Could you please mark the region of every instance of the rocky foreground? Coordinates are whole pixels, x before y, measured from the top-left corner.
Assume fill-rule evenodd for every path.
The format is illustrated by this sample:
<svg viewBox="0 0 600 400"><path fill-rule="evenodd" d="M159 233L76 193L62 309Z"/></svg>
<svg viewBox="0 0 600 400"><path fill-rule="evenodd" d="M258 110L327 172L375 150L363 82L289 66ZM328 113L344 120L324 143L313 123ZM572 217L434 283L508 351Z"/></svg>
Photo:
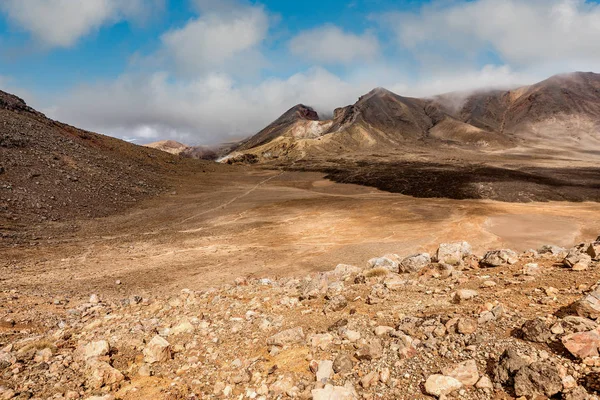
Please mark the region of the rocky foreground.
<svg viewBox="0 0 600 400"><path fill-rule="evenodd" d="M524 398L596 399L600 384L600 290L600 237L595 242L581 244L569 250L551 246L518 254L510 250L491 251L479 259L465 242L440 245L435 255L421 254L405 257L390 255L370 260L364 267L338 265L334 270L297 279L237 279L234 284L202 291L185 290L171 298L144 298L135 296L117 301L92 294L87 302L7 291L0 294L0 399L269 399L288 398L311 399L396 399L451 398L463 399Z"/></svg>

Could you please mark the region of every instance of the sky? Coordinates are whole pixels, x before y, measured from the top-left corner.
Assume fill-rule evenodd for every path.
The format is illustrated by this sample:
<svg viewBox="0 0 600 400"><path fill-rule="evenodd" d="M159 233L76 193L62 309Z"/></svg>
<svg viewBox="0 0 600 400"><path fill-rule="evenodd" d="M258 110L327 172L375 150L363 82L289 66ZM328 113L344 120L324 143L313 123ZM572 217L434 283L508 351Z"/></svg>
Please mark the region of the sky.
<svg viewBox="0 0 600 400"><path fill-rule="evenodd" d="M313 106L321 116L331 115L335 108L354 103L360 95L380 86L405 96L428 96L453 91L468 91L483 88L508 88L537 82L554 74L575 71L600 71L600 0L310 0L298 1L276 0L0 0L0 89L16 94L50 117L82 128L140 143L171 139L194 145L209 145L243 138L255 133L297 103Z"/></svg>

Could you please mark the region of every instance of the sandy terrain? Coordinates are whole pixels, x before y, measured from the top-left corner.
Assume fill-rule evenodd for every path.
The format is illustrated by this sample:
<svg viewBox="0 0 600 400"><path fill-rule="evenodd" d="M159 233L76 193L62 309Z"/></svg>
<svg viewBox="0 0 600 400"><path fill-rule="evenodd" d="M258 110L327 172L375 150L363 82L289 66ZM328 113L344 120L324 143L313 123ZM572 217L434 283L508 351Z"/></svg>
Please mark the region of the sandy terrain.
<svg viewBox="0 0 600 400"><path fill-rule="evenodd" d="M474 200L419 199L360 186L339 184L324 180L322 173L286 172L246 168L239 173L223 172L209 176L189 175L176 182L176 191L144 202L127 213L106 218L43 226L28 246L0 243L0 290L17 288L18 292L68 296L83 299L94 293L115 297L166 293L185 288L198 289L230 281L239 276L300 276L311 271L330 269L339 263L362 265L370 258L388 253L408 255L421 250L433 251L441 241L468 240L477 252L492 248L510 247L518 251L548 243L566 246L584 238L596 237L600 231L600 204L556 202L519 204Z"/></svg>

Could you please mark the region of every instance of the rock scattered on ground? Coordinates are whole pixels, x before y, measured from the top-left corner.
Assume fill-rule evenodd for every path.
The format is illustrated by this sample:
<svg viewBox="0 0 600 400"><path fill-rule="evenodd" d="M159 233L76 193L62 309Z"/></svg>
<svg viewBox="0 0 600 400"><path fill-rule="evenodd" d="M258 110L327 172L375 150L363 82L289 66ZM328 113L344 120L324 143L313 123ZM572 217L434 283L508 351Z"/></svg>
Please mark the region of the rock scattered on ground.
<svg viewBox="0 0 600 400"><path fill-rule="evenodd" d="M563 267L567 254L581 254L579 246L565 252L550 246L521 254L503 250L490 252L481 260L474 255L467 243L442 244L433 259L424 254L402 257L390 255L370 260L364 268L341 264L330 271L297 278L237 278L231 285L197 291L187 289L167 298L134 296L111 300L98 293L82 299L41 300L11 290L0 293L0 399L280 399L415 399L436 398L457 399L536 398L595 399L600 388L600 329L596 321L600 314L598 262L591 260L586 271ZM26 305L44 303L44 307L30 307Z"/></svg>

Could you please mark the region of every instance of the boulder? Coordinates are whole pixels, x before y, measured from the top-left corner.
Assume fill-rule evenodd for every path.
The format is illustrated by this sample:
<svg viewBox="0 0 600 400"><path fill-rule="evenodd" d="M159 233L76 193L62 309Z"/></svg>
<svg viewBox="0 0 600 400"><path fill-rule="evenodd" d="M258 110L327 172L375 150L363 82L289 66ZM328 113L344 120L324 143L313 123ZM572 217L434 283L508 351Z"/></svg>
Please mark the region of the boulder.
<svg viewBox="0 0 600 400"><path fill-rule="evenodd" d="M574 333L590 331L596 329L599 325L594 321L585 317L573 316L566 316L560 321L563 328L567 333Z"/></svg>
<svg viewBox="0 0 600 400"><path fill-rule="evenodd" d="M163 362L168 361L171 357L171 347L168 341L166 341L162 336L156 335L148 344L143 351L144 355L144 361L150 364L158 362Z"/></svg>
<svg viewBox="0 0 600 400"><path fill-rule="evenodd" d="M273 346L277 346L282 347L286 345L303 342L304 338L304 333L302 327L296 327L278 333L272 336L267 339L267 344Z"/></svg>
<svg viewBox="0 0 600 400"><path fill-rule="evenodd" d="M393 272L398 272L398 262L394 260L391 256L384 256L370 259L367 264L369 268L384 268L389 270Z"/></svg>
<svg viewBox="0 0 600 400"><path fill-rule="evenodd" d="M550 255L557 256L561 254L566 253L567 249L558 246L552 245L544 245L538 250L538 254L543 255L548 254L546 255Z"/></svg>
<svg viewBox="0 0 600 400"><path fill-rule="evenodd" d="M524 339L531 342L544 343L548 342L551 338L552 334L549 327L545 322L538 318L526 321L521 328L521 331Z"/></svg>
<svg viewBox="0 0 600 400"><path fill-rule="evenodd" d="M576 357L583 359L587 357L594 357L599 356L600 340L600 327L591 331L575 333L564 336L561 340L566 349Z"/></svg>
<svg viewBox="0 0 600 400"><path fill-rule="evenodd" d="M472 254L472 249L469 243L465 242L458 242L454 243L444 243L440 244L435 256L434 261L455 266L462 264L464 258Z"/></svg>
<svg viewBox="0 0 600 400"><path fill-rule="evenodd" d="M593 258L588 254L586 252L588 248L588 244L583 243L570 249L566 257L564 258L563 263L565 266L576 270L584 270L588 268Z"/></svg>
<svg viewBox="0 0 600 400"><path fill-rule="evenodd" d="M323 334L316 334L310 337L310 339L309 339L311 347L316 348L318 348L322 350L326 350L332 343L334 338L330 333L325 333Z"/></svg>
<svg viewBox="0 0 600 400"><path fill-rule="evenodd" d="M600 316L600 286L598 286L586 295L581 299L573 304L573 308L577 315L581 317L596 319Z"/></svg>
<svg viewBox="0 0 600 400"><path fill-rule="evenodd" d="M400 276L395 274L386 278L385 279L383 283L386 288L390 290L397 290L401 289L405 287L407 281Z"/></svg>
<svg viewBox="0 0 600 400"><path fill-rule="evenodd" d="M446 367L441 370L443 375L452 377L456 379L461 382L465 386L474 386L479 380L479 374L477 364L474 360L468 360L463 362Z"/></svg>
<svg viewBox="0 0 600 400"><path fill-rule="evenodd" d="M485 254L483 258L480 262L480 265L486 267L496 267L506 265L513 265L519 261L519 255L512 250L508 249L504 249L500 250L490 251Z"/></svg>
<svg viewBox="0 0 600 400"><path fill-rule="evenodd" d="M493 389L493 383L490 378L486 375L483 375L476 384L475 387L479 389Z"/></svg>
<svg viewBox="0 0 600 400"><path fill-rule="evenodd" d="M523 367L527 365L527 362L513 349L506 349L499 360L493 368L492 372L494 381L503 384L510 384L517 372Z"/></svg>
<svg viewBox="0 0 600 400"><path fill-rule="evenodd" d="M360 382L361 386L366 389L378 383L379 379L379 374L378 372L374 370L361 377Z"/></svg>
<svg viewBox="0 0 600 400"><path fill-rule="evenodd" d="M431 259L430 254L426 253L422 253L420 254L412 255L405 258L400 262L399 267L399 273L410 273L419 271L431 263Z"/></svg>
<svg viewBox="0 0 600 400"><path fill-rule="evenodd" d="M343 332L343 337L349 341L353 343L357 341L361 338L361 335L359 331L357 331L348 329Z"/></svg>
<svg viewBox="0 0 600 400"><path fill-rule="evenodd" d="M170 334L173 335L192 333L194 332L194 326L186 319L185 319L171 329Z"/></svg>
<svg viewBox="0 0 600 400"><path fill-rule="evenodd" d="M540 266L536 263L529 263L524 266L522 271L523 275L532 276L538 275L541 271Z"/></svg>
<svg viewBox="0 0 600 400"><path fill-rule="evenodd" d="M377 336L385 336L389 334L390 332L394 332L394 328L389 326L377 326L374 330L374 334Z"/></svg>
<svg viewBox="0 0 600 400"><path fill-rule="evenodd" d="M327 385L321 389L315 389L311 391L312 397L313 400L354 400L358 398L353 390L347 388L342 386L337 386Z"/></svg>
<svg viewBox="0 0 600 400"><path fill-rule="evenodd" d="M316 381L319 382L326 383L330 378L333 374L333 361L327 360L323 360L318 363L318 365L316 373Z"/></svg>
<svg viewBox="0 0 600 400"><path fill-rule="evenodd" d="M537 362L527 366L525 366L518 370L514 378L514 388L517 396L524 396L528 398L535 398L538 396L544 396L551 397L560 392L563 388L562 381L559 372L556 367L548 363L542 362Z"/></svg>
<svg viewBox="0 0 600 400"><path fill-rule="evenodd" d="M381 357L383 353L383 348L381 342L377 339L373 339L368 343L362 346L356 351L355 356L358 360L366 360L371 361L369 360L377 359Z"/></svg>
<svg viewBox="0 0 600 400"><path fill-rule="evenodd" d="M276 397L286 394L289 396L293 394L294 386L294 380L292 376L287 375L282 377L270 385L269 389L270 393Z"/></svg>
<svg viewBox="0 0 600 400"><path fill-rule="evenodd" d="M456 303L472 299L478 296L479 294L477 291L469 289L458 289L454 294L453 298Z"/></svg>
<svg viewBox="0 0 600 400"><path fill-rule="evenodd" d="M353 368L354 364L351 356L346 353L340 353L335 359L332 366L335 373L340 373L342 374L351 372Z"/></svg>
<svg viewBox="0 0 600 400"><path fill-rule="evenodd" d="M600 260L600 241L595 241L590 244L587 249L586 252L592 259L596 260Z"/></svg>
<svg viewBox="0 0 600 400"><path fill-rule="evenodd" d="M463 384L458 380L452 377L442 375L438 374L435 374L428 377L425 383L425 391L429 394L438 397L445 396L453 392L462 388Z"/></svg>
<svg viewBox="0 0 600 400"><path fill-rule="evenodd" d="M457 332L465 335L475 333L477 329L478 325L477 321L475 319L469 318L460 318L457 323Z"/></svg>
<svg viewBox="0 0 600 400"><path fill-rule="evenodd" d="M90 360L87 364L90 371L87 382L88 387L94 390L97 390L105 386L113 387L124 381L124 375L119 371L106 362L95 360Z"/></svg>
<svg viewBox="0 0 600 400"><path fill-rule="evenodd" d="M95 358L103 356L108 355L110 351L110 347L109 343L105 340L101 340L99 341L91 342L86 345L83 350L83 354L85 359Z"/></svg>

